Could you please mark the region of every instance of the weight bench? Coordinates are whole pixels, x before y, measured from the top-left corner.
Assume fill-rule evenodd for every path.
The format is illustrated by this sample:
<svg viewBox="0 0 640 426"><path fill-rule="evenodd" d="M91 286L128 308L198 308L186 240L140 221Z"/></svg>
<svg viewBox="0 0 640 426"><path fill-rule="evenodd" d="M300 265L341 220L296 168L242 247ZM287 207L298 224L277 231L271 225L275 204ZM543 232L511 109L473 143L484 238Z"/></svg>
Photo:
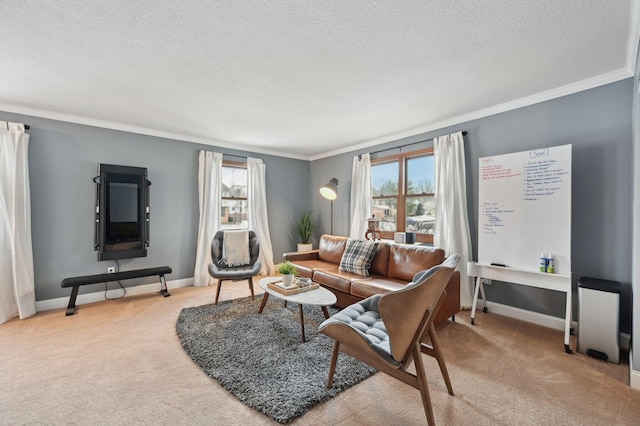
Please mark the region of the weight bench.
<svg viewBox="0 0 640 426"><path fill-rule="evenodd" d="M66 313L66 317L76 313L77 308L75 304L80 285L85 285L113 281L158 275L160 280L161 288L160 293L165 297L170 296L166 285L166 281L164 275L172 272L171 268L167 266L158 267L112 273L107 273L92 275L66 278L62 280L61 285L62 288L72 287L72 291Z"/></svg>

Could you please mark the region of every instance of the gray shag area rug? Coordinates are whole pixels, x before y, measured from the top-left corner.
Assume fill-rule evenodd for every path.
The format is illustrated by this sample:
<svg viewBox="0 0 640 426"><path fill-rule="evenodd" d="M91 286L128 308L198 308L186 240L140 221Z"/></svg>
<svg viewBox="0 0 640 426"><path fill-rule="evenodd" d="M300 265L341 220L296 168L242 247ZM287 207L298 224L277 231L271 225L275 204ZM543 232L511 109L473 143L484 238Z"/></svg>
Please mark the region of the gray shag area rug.
<svg viewBox="0 0 640 426"><path fill-rule="evenodd" d="M326 388L333 340L317 331L319 323L325 319L319 306L304 306L306 343L302 343L298 304L290 304L286 307L272 296L268 301L261 315L257 313L263 296L258 296L255 301L247 298L183 309L180 313L176 325L177 334L185 351L205 372L244 404L261 412L280 423L288 423L302 415L310 408L331 398L375 373L375 369L340 352L332 389ZM330 315L338 311L329 307Z"/></svg>

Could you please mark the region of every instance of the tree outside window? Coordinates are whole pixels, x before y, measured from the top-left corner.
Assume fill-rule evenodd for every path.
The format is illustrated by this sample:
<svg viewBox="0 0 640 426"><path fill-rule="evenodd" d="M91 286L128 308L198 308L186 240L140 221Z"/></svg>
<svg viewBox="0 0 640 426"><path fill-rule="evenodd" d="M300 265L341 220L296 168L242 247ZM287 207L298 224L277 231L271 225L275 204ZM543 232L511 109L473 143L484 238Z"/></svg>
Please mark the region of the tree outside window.
<svg viewBox="0 0 640 426"><path fill-rule="evenodd" d="M246 164L241 163L223 162L222 174L221 219L221 229L225 230L230 229L248 229L248 210L247 187L247 173Z"/></svg>
<svg viewBox="0 0 640 426"><path fill-rule="evenodd" d="M397 203L399 172L399 167L397 161L382 163L372 165L372 185L374 198L373 201L373 217L380 219L380 227L381 231L395 232L397 228Z"/></svg>
<svg viewBox="0 0 640 426"><path fill-rule="evenodd" d="M373 216L379 219L383 238L393 239L393 232L417 232L417 241L432 243L435 224L435 165L432 148L423 150L398 154L372 160Z"/></svg>

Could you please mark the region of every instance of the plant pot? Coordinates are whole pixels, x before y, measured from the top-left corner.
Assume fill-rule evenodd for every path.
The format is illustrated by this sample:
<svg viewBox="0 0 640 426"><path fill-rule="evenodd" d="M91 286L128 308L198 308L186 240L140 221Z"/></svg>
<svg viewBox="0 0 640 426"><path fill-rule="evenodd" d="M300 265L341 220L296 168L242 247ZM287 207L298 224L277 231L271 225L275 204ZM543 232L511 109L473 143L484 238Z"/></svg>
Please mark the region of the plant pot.
<svg viewBox="0 0 640 426"><path fill-rule="evenodd" d="M286 287L290 287L293 285L293 281L294 275L292 274L283 274L282 277L283 281L283 285Z"/></svg>
<svg viewBox="0 0 640 426"><path fill-rule="evenodd" d="M305 251L309 251L313 249L313 247L312 243L298 243L297 246L297 251L300 252Z"/></svg>

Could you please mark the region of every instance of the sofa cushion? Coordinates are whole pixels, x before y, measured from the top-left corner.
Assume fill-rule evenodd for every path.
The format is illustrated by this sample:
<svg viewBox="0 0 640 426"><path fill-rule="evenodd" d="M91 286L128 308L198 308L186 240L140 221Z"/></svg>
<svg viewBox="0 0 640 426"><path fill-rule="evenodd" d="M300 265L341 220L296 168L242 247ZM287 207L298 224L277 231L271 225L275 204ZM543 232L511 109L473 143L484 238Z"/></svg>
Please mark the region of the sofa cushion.
<svg viewBox="0 0 640 426"><path fill-rule="evenodd" d="M369 270L374 256L375 256L378 245L378 243L374 241L370 241L350 239L346 242L346 246L338 268L340 271L349 272L364 276L369 276Z"/></svg>
<svg viewBox="0 0 640 426"><path fill-rule="evenodd" d="M328 262L324 262L319 260L300 260L294 262L296 269L296 276L303 277L312 278L313 272L315 270L332 269L336 270L336 265Z"/></svg>
<svg viewBox="0 0 640 426"><path fill-rule="evenodd" d="M318 259L323 261L332 263L339 266L348 238L344 237L327 235L322 235L319 243L318 252Z"/></svg>
<svg viewBox="0 0 640 426"><path fill-rule="evenodd" d="M404 288L407 283L403 281L381 277L364 280L352 281L351 286L351 294L360 298L367 298L376 294L382 294Z"/></svg>
<svg viewBox="0 0 640 426"><path fill-rule="evenodd" d="M408 282L412 281L414 274L420 271L428 269L443 262L444 260L444 250L437 248L425 246L397 245L392 245L390 249L388 270L387 277L394 278Z"/></svg>
<svg viewBox="0 0 640 426"><path fill-rule="evenodd" d="M340 273L336 267L333 271L329 270L315 270L313 274L313 281L318 283L326 287L344 292L345 293L350 293L351 284L351 280L347 273Z"/></svg>
<svg viewBox="0 0 640 426"><path fill-rule="evenodd" d="M389 256L390 244L380 242L377 248L376 253L371 263L370 274L376 274L384 276L388 276L387 275Z"/></svg>

